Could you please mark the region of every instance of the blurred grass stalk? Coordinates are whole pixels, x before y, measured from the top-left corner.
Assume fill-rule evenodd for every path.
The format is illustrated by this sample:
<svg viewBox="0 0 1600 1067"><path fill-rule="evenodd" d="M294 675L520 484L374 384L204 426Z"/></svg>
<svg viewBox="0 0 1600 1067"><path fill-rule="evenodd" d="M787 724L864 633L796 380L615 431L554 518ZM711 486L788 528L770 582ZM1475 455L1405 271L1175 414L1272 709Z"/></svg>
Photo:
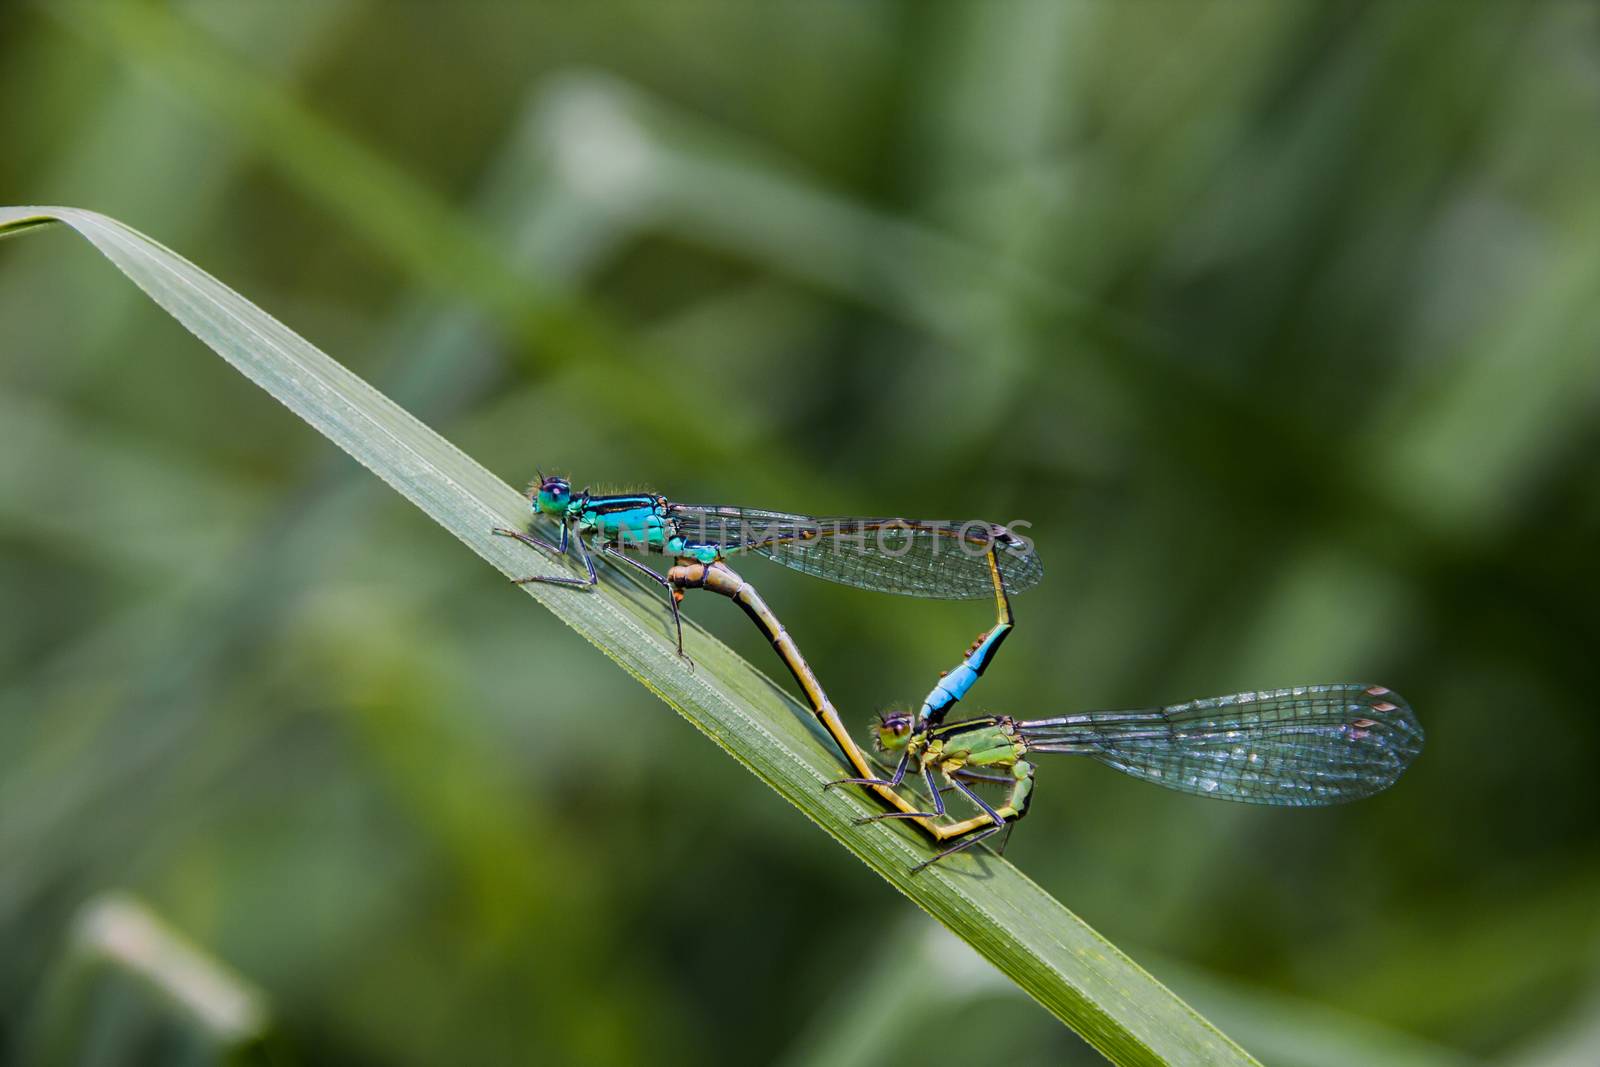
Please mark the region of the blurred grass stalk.
<svg viewBox="0 0 1600 1067"><path fill-rule="evenodd" d="M80 912L56 971L43 986L23 1052L23 1061L43 1067L65 1067L72 1064L133 1062L135 1058L171 1064L241 1063L259 1060L270 1025L263 996L224 965L201 952L136 899L117 893L92 899Z"/></svg>
<svg viewBox="0 0 1600 1067"><path fill-rule="evenodd" d="M819 743L809 714L759 673L697 627L685 627L698 670L686 671L667 634L658 595L636 584L612 580L585 597L533 584L523 588L641 681L922 907L949 927L1116 1064L1255 1063L1246 1053L1041 889L995 856L964 854L916 879L907 871L926 851L903 827L853 825L868 809L860 797L822 793L820 786L838 774L837 763ZM491 529L525 521L525 499L392 402L266 313L177 255L105 216L69 208L0 208L0 235L37 228L41 219L56 219L74 228L196 336L509 577L524 573L537 561Z"/></svg>

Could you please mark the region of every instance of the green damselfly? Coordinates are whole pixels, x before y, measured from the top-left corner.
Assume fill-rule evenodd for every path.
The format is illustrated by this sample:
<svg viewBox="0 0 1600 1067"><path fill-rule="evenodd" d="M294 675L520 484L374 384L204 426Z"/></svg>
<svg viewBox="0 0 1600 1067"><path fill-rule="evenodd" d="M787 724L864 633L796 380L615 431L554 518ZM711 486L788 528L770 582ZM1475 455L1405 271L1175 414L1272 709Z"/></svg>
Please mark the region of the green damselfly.
<svg viewBox="0 0 1600 1067"><path fill-rule="evenodd" d="M989 715L926 727L909 711L887 713L873 727L879 751L900 756L894 772L887 780L865 775L840 782L895 790L909 773L920 774L930 790L933 812L896 811L870 818L927 818L945 815L942 792L953 787L980 810L977 816L942 827L955 842L918 867L928 865L1005 830L1026 815L1033 788L1035 753L1082 755L1134 777L1190 794L1274 806L1328 806L1368 797L1391 786L1421 751L1425 734L1406 701L1386 686L1339 683L1250 692L1130 711L1094 711L1034 720ZM1004 784L1009 790L1002 804L990 805L971 787L978 783Z"/></svg>
<svg viewBox="0 0 1600 1067"><path fill-rule="evenodd" d="M874 723L874 740L880 753L899 756L893 773L887 779L874 774L794 642L754 589L723 563L675 565L668 577L678 587L707 589L735 600L771 641L856 774L825 786L856 784L868 789L896 810L860 820L908 819L943 850L912 869L917 871L1008 829L1027 814L1036 770L1032 758L1038 754L1083 755L1135 777L1193 794L1275 806L1326 806L1370 796L1392 785L1420 752L1425 737L1408 703L1383 686L1347 683L1252 692L1131 711L1093 711L1033 721L993 715L949 722L920 710L887 712ZM958 790L979 810L977 816L947 822L943 793ZM927 783L932 811L907 799L898 789L912 774ZM989 804L972 788L980 784L1004 785L1009 791L1000 805Z"/></svg>
<svg viewBox="0 0 1600 1067"><path fill-rule="evenodd" d="M1014 623L1008 594L1030 588L1042 580L1042 566L1030 542L1003 525L975 520L916 520L900 518L821 517L732 506L681 504L655 493L592 494L588 489L574 493L566 477L541 476L528 493L533 511L557 522L560 534L555 542L530 532L498 529L494 532L562 557L575 547L586 577L536 576L514 580L586 588L600 581L590 550L644 574L667 591L680 655L683 651L681 618L678 608L684 586L624 553L628 551L669 556L681 565L710 565L737 554L758 554L800 572L858 588L938 599L996 599L997 625L981 636L962 666L940 681L924 705L932 722L964 695L985 669Z"/></svg>

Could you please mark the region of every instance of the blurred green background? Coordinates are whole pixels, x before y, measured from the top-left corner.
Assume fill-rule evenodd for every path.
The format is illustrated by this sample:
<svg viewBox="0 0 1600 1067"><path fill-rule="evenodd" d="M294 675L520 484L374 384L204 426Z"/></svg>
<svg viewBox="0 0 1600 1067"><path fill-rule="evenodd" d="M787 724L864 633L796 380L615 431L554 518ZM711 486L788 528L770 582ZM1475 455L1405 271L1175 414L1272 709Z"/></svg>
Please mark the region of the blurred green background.
<svg viewBox="0 0 1600 1067"><path fill-rule="evenodd" d="M1269 1063L1572 1066L1600 1063L1600 717L1596 717L1600 493L1600 17L1592 4L912 3L430 5L259 2L0 6L0 203L65 203L108 212L189 256L391 394L512 483L558 468L581 484L823 513L890 512L1029 520L1048 572L974 705L1037 716L1316 681L1381 681L1417 707L1430 747L1391 793L1342 809L1294 812L1205 803L1068 761L1051 764L1006 855ZM627 1063L1097 1062L1096 1056L640 687L198 344L81 242L59 230L0 247L0 1049L12 1062ZM849 720L916 698L988 619L983 606L879 598L750 562L744 568L786 620ZM691 596L687 611L774 674L770 651L727 604Z"/></svg>

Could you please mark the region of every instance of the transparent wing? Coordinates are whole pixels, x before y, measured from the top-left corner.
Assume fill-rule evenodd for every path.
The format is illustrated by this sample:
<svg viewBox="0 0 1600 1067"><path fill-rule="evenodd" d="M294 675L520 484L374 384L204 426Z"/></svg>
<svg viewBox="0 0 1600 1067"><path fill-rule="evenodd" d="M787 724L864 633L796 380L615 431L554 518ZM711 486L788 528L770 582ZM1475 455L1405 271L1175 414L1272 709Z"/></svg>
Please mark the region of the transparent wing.
<svg viewBox="0 0 1600 1067"><path fill-rule="evenodd" d="M1185 792L1261 804L1301 806L1328 805L1369 796L1391 785L1420 752L1425 737L1408 704L1398 694L1379 686L1332 684L1238 694L1131 712L1094 712L1017 724L1031 751L1084 754L1129 775Z"/></svg>
<svg viewBox="0 0 1600 1067"><path fill-rule="evenodd" d="M693 542L715 544L727 552L755 552L802 573L865 589L940 599L983 599L994 593L987 555L993 546L1007 592L1015 593L1035 586L1042 578L1042 565L1029 543L1002 527L982 521L911 520L895 518L818 517L745 508L670 504L668 512L681 534Z"/></svg>

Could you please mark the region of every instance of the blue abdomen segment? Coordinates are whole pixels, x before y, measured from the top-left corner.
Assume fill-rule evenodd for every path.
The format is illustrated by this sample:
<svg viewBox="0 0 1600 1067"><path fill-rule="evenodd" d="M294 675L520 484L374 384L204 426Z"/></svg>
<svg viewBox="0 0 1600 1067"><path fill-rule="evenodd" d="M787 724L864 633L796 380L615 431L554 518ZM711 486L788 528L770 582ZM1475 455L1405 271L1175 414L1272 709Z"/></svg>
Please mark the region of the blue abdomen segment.
<svg viewBox="0 0 1600 1067"><path fill-rule="evenodd" d="M723 557L723 547L714 544L690 542L678 535L667 542L666 551L670 554L680 557L689 558L706 565L716 562Z"/></svg>
<svg viewBox="0 0 1600 1067"><path fill-rule="evenodd" d="M918 717L920 723L938 723L953 705L966 694L982 675L993 658L999 646L1012 627L1008 622L995 627L959 665L942 677L924 701Z"/></svg>

